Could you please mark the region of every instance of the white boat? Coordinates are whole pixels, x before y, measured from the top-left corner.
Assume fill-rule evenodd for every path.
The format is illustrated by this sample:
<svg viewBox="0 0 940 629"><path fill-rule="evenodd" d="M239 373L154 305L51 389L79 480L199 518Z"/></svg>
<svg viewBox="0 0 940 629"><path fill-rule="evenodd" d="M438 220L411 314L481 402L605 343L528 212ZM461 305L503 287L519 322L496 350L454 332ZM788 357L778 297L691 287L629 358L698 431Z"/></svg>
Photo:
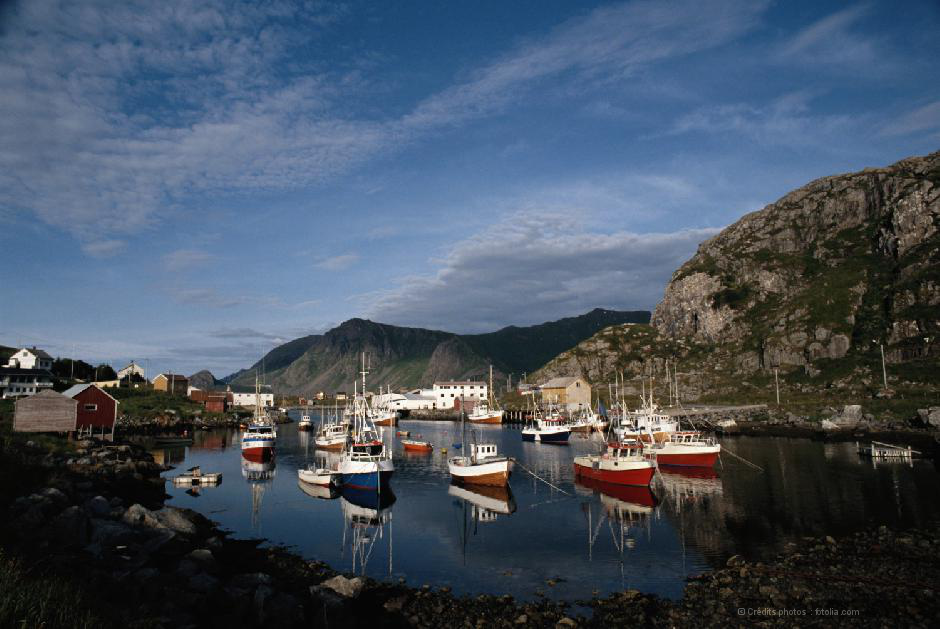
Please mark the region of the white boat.
<svg viewBox="0 0 940 629"><path fill-rule="evenodd" d="M502 424L504 416L504 411L499 408L493 390L493 371L492 364L489 368L489 382L488 397L484 400L480 400L468 414L467 421L473 424Z"/></svg>
<svg viewBox="0 0 940 629"><path fill-rule="evenodd" d="M309 468L298 470L298 476L299 480L310 484L324 486L330 486L334 484L334 480L340 473L336 470L332 470L324 468Z"/></svg>
<svg viewBox="0 0 940 629"><path fill-rule="evenodd" d="M276 425L263 414L260 395L260 384L256 374L256 400L254 416L252 421L243 432L241 440L241 448L243 456L250 459L263 459L270 458L274 455L276 440Z"/></svg>
<svg viewBox="0 0 940 629"><path fill-rule="evenodd" d="M309 410L305 408L302 414L298 423L298 430L304 431L307 430L312 430L313 426L314 426Z"/></svg>
<svg viewBox="0 0 940 629"><path fill-rule="evenodd" d="M339 472L340 484L344 489L348 488L379 491L386 489L394 470L391 454L378 434L371 418L365 396L355 392L354 397L352 434L345 444L338 468ZM368 373L365 362L365 354L362 356L362 391L365 392L365 377Z"/></svg>
<svg viewBox="0 0 940 629"><path fill-rule="evenodd" d="M507 486L511 474L513 459L499 456L496 444L486 443L475 443L469 445L469 456L454 456L448 460L448 469L454 482L476 485ZM463 447L467 447L466 432L463 413L461 413L462 427L464 434L462 443Z"/></svg>
<svg viewBox="0 0 940 629"><path fill-rule="evenodd" d="M644 454L655 458L657 465L699 467L709 468L713 467L720 453L721 446L712 439L695 431L671 432L664 441L657 441L644 444Z"/></svg>

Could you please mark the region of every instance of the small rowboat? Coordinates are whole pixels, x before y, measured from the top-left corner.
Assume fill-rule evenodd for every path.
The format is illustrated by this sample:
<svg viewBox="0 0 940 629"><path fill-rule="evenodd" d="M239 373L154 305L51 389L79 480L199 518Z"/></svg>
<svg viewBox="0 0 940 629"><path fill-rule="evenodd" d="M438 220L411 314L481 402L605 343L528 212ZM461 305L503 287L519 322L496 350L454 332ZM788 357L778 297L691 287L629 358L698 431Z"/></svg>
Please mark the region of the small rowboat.
<svg viewBox="0 0 940 629"><path fill-rule="evenodd" d="M222 479L222 473L202 473L199 466L195 466L187 471L173 478L174 485L187 486L210 485L216 485L220 483Z"/></svg>
<svg viewBox="0 0 940 629"><path fill-rule="evenodd" d="M415 452L430 452L434 449L431 443L424 441L409 439L402 439L401 442L406 451Z"/></svg>
<svg viewBox="0 0 940 629"><path fill-rule="evenodd" d="M332 470L320 468L314 469L304 469L298 470L298 474L299 480L313 485L324 486L331 486L334 482L334 477L338 476L338 472Z"/></svg>

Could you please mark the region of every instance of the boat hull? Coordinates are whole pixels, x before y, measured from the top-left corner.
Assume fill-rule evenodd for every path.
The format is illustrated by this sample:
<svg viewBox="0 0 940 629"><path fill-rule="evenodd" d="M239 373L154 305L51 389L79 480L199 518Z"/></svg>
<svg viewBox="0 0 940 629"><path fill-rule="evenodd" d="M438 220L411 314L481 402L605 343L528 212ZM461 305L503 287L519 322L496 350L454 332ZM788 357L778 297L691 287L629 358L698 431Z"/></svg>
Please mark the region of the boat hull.
<svg viewBox="0 0 940 629"><path fill-rule="evenodd" d="M575 458L574 470L577 477L589 479L611 484L648 487L652 479L655 468L651 465L633 465L620 469L612 469L608 467L594 466L584 457Z"/></svg>
<svg viewBox="0 0 940 629"><path fill-rule="evenodd" d="M477 417L472 416L468 417L468 422L475 424L501 424L503 419L503 414L500 412Z"/></svg>
<svg viewBox="0 0 940 629"><path fill-rule="evenodd" d="M545 432L547 431L526 430L522 430L522 437L523 441L555 444L567 444L570 436L570 430Z"/></svg>
<svg viewBox="0 0 940 629"><path fill-rule="evenodd" d="M717 459L719 453L717 449L712 452L680 453L671 454L665 453L657 453L656 460L659 465L687 467L700 467L709 468L713 467Z"/></svg>
<svg viewBox="0 0 940 629"><path fill-rule="evenodd" d="M408 443L403 441L402 443L403 447L406 452L425 453L432 452L433 448L430 444L426 443L422 444L416 443Z"/></svg>
<svg viewBox="0 0 940 629"><path fill-rule="evenodd" d="M398 424L398 419L397 414L393 414L373 419L373 424L377 426L394 426Z"/></svg>
<svg viewBox="0 0 940 629"><path fill-rule="evenodd" d="M315 444L316 448L326 450L337 451L341 451L344 447L346 441L345 438L343 440L337 441L318 439L315 440Z"/></svg>
<svg viewBox="0 0 940 629"><path fill-rule="evenodd" d="M340 473L340 483L343 488L347 488L376 491L382 488L388 488L393 471L374 471L370 472Z"/></svg>
<svg viewBox="0 0 940 629"><path fill-rule="evenodd" d="M459 465L450 460L448 466L453 482L460 484L503 487L507 485L511 474L512 462L508 460L481 463L474 465Z"/></svg>
<svg viewBox="0 0 940 629"><path fill-rule="evenodd" d="M247 459L254 461L264 461L273 458L275 450L273 444L269 445L243 445L242 450L242 456Z"/></svg>
<svg viewBox="0 0 940 629"><path fill-rule="evenodd" d="M299 423L298 424L298 430L301 431L308 431L312 430L314 426L312 423L307 423L301 422Z"/></svg>

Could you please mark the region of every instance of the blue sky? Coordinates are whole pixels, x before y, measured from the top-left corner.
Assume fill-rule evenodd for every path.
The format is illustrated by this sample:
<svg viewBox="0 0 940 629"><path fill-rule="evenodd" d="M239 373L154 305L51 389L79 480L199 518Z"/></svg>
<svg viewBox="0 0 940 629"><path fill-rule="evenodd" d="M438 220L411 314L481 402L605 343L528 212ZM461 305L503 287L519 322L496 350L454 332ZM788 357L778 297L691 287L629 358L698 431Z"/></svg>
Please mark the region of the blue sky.
<svg viewBox="0 0 940 629"><path fill-rule="evenodd" d="M0 306L0 344L38 344L54 354L115 363L148 359L152 370L232 372L281 341L324 330L352 316L466 333L537 323L600 308L653 309L671 273L707 238L743 215L818 177L889 163L940 149L940 6L935 2L582 2L403 3L79 2L36 1L0 4L0 243L5 259Z"/></svg>

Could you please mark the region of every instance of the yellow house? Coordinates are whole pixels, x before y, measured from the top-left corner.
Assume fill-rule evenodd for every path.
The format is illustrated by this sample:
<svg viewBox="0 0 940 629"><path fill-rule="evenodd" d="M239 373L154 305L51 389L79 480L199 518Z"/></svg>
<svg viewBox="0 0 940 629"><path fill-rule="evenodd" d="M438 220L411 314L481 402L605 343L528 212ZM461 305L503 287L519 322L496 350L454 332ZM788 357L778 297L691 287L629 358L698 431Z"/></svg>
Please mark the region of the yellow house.
<svg viewBox="0 0 940 629"><path fill-rule="evenodd" d="M566 409L572 411L582 408L590 408L592 399L591 386L582 377L558 377L550 380L541 386L542 399L546 402L553 402Z"/></svg>

